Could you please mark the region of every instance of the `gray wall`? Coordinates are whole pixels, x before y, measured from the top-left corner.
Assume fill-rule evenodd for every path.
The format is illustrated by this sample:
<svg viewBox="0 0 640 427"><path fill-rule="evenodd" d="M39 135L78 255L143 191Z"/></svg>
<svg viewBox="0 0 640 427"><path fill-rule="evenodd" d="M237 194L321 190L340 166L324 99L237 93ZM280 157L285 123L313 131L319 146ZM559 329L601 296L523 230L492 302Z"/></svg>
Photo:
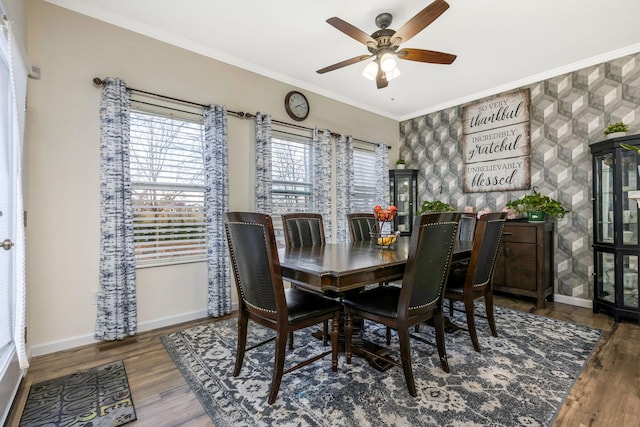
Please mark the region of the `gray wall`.
<svg viewBox="0 0 640 427"><path fill-rule="evenodd" d="M630 125L630 134L640 133L640 54L634 54L526 86L531 90L531 184L541 193L558 199L570 212L564 219L557 222L555 238L555 254L556 294L590 300L593 294L592 217L591 191L592 171L589 144L604 139L602 133L607 124L621 120ZM478 193L462 193L462 105L400 122L400 157L407 160L407 167L419 169L419 200L441 200L461 209L468 204L478 210L486 207L501 211L509 200L518 198L529 191Z"/></svg>

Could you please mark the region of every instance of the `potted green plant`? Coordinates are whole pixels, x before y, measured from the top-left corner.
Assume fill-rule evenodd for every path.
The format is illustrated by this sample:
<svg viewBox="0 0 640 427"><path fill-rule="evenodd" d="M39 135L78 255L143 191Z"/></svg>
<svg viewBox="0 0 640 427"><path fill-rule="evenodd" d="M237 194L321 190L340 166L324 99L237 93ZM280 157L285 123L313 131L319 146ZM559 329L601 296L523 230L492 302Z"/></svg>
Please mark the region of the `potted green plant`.
<svg viewBox="0 0 640 427"><path fill-rule="evenodd" d="M404 159L398 159L396 162L396 169L405 169L406 165L406 163Z"/></svg>
<svg viewBox="0 0 640 427"><path fill-rule="evenodd" d="M441 212L451 212L455 210L452 206L447 203L442 202L438 201L424 201L419 209L416 213L416 215L421 215L426 213Z"/></svg>
<svg viewBox="0 0 640 427"><path fill-rule="evenodd" d="M507 208L513 209L516 213L527 213L529 222L544 222L547 216L562 219L568 211L562 206L560 202L547 196L544 196L534 190L533 193L511 201L506 204Z"/></svg>
<svg viewBox="0 0 640 427"><path fill-rule="evenodd" d="M626 135L629 130L629 126L622 122L615 122L608 125L604 130L603 134L609 139Z"/></svg>

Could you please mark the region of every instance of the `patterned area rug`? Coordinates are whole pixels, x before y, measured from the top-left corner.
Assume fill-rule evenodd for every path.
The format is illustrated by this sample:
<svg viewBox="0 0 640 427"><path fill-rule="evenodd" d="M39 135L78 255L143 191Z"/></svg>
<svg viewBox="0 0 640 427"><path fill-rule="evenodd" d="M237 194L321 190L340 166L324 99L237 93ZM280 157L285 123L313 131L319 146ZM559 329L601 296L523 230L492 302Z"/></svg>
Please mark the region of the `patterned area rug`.
<svg viewBox="0 0 640 427"><path fill-rule="evenodd" d="M116 362L32 385L29 394L19 426L23 427L48 426L46 427L69 426L101 427L105 426L116 427L137 419L123 362Z"/></svg>
<svg viewBox="0 0 640 427"><path fill-rule="evenodd" d="M344 357L340 357L338 373L331 372L329 357L284 376L276 403L270 406L266 403L272 371L273 343L247 352L240 377L232 377L237 333L235 319L214 322L162 337L162 342L216 426L392 426L549 426L600 338L602 331L496 306L496 319L499 337L492 337L486 319L476 318L482 353L475 352L467 332L462 330L446 334L446 345L451 373L441 371L436 347L412 339L412 360L418 395L415 399L409 395L401 368L393 368L385 372L376 371L363 359L354 357L352 365L346 365ZM294 351L288 351L285 368L319 350L323 344L303 331L296 333ZM374 323L365 323L365 338L384 344L385 330ZM249 341L255 343L274 333L250 322ZM419 335L435 343L433 328L422 326ZM466 324L464 314L457 311L452 323L463 328ZM391 356L399 361L398 340L393 339L390 349Z"/></svg>

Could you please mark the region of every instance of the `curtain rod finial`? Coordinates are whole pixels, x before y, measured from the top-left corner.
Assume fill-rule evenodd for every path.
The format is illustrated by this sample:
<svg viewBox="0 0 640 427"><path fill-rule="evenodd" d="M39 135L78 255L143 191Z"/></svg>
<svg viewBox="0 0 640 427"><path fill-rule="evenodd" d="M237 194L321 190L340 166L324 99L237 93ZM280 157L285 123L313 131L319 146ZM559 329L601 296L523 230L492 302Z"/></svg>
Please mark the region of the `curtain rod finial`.
<svg viewBox="0 0 640 427"><path fill-rule="evenodd" d="M104 81L97 77L96 77L92 79L93 83L97 86L99 86L103 85Z"/></svg>

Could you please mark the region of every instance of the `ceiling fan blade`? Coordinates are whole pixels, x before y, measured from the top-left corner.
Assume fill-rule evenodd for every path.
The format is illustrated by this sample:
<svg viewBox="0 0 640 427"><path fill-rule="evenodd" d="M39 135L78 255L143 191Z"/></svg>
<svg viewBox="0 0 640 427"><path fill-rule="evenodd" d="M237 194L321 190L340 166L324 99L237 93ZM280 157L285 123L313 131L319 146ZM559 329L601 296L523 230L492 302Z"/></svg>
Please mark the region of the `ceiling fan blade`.
<svg viewBox="0 0 640 427"><path fill-rule="evenodd" d="M378 70L376 78L376 84L378 89L384 88L388 86L388 80L387 80L385 75L381 68L382 67L378 67Z"/></svg>
<svg viewBox="0 0 640 427"><path fill-rule="evenodd" d="M377 48L377 41L368 34L345 21L337 17L333 17L326 20L326 22L333 26L340 31L351 37L356 40L364 44L373 48Z"/></svg>
<svg viewBox="0 0 640 427"><path fill-rule="evenodd" d="M317 70L317 73L321 74L341 68L350 65L360 62L369 58L374 55L362 55L352 58L348 59L332 65L325 67L321 69Z"/></svg>
<svg viewBox="0 0 640 427"><path fill-rule="evenodd" d="M398 58L400 59L421 62L441 64L451 64L458 57L455 55L431 50L415 49L407 48L396 52Z"/></svg>
<svg viewBox="0 0 640 427"><path fill-rule="evenodd" d="M429 25L449 8L449 4L443 0L436 0L418 13L402 26L392 37L392 43L396 45L407 42L411 38L417 34Z"/></svg>

